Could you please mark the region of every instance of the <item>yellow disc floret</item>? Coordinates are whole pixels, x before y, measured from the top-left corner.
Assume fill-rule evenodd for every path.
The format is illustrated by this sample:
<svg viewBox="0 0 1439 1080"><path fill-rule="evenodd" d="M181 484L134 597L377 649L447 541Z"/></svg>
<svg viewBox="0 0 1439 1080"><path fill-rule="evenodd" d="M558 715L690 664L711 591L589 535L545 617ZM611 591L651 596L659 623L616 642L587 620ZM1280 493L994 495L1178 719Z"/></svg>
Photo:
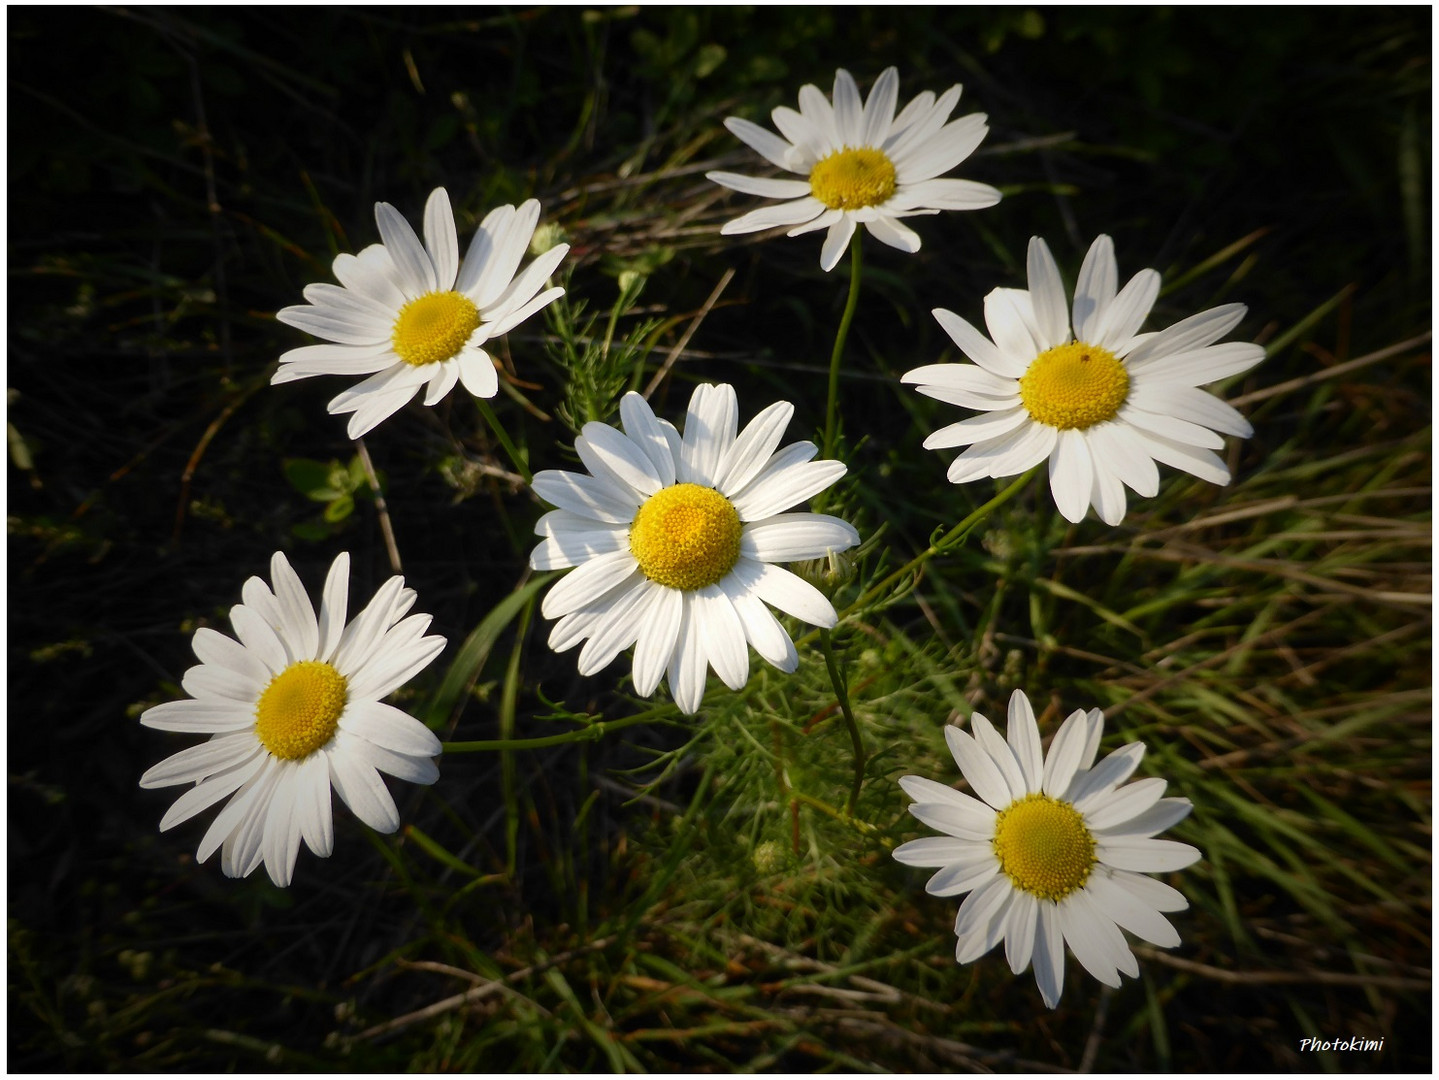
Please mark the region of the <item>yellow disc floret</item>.
<svg viewBox="0 0 1439 1080"><path fill-rule="evenodd" d="M1058 901L1084 885L1096 861L1095 842L1081 815L1071 804L1037 793L1016 801L997 815L993 847L1001 868L1017 888L1045 900Z"/></svg>
<svg viewBox="0 0 1439 1080"><path fill-rule="evenodd" d="M809 176L813 196L831 209L851 210L885 203L896 191L896 172L893 164L882 151L870 148L847 148L833 152L814 165Z"/></svg>
<svg viewBox="0 0 1439 1080"><path fill-rule="evenodd" d="M647 499L636 515L629 533L630 550L646 577L664 586L685 591L698 589L718 582L732 569L739 556L742 527L738 512L728 499L712 488L682 482L663 489Z"/></svg>
<svg viewBox="0 0 1439 1080"><path fill-rule="evenodd" d="M407 302L400 310L394 322L391 341L395 351L406 363L417 366L448 360L456 356L481 322L479 311L469 298L456 291L428 293Z"/></svg>
<svg viewBox="0 0 1439 1080"><path fill-rule="evenodd" d="M1114 418L1127 398L1130 379L1123 364L1108 349L1080 342L1074 342L1047 350L1032 362L1019 382L1021 401L1034 420L1058 429L1083 429Z"/></svg>
<svg viewBox="0 0 1439 1080"><path fill-rule="evenodd" d="M273 756L286 760L302 760L327 743L335 733L347 700L347 680L332 666L322 662L306 660L294 663L272 679L258 701L256 712L256 736Z"/></svg>

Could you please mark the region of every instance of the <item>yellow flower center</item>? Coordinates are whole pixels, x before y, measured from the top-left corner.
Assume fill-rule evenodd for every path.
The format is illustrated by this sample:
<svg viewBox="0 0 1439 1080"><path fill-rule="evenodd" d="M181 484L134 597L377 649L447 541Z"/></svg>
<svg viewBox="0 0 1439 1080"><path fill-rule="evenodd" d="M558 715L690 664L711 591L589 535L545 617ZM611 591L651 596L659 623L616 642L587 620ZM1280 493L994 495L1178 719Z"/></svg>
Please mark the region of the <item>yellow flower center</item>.
<svg viewBox="0 0 1439 1080"><path fill-rule="evenodd" d="M469 298L455 291L429 293L409 301L400 309L393 326L392 344L395 351L406 363L417 366L448 360L455 356L482 322L477 307Z"/></svg>
<svg viewBox="0 0 1439 1080"><path fill-rule="evenodd" d="M273 756L286 760L302 760L326 744L334 735L347 700L347 686L345 678L329 664L308 660L294 663L272 679L257 703L256 736Z"/></svg>
<svg viewBox="0 0 1439 1080"><path fill-rule="evenodd" d="M830 208L851 210L883 203L893 195L896 189L896 172L893 164L882 151L870 148L847 148L833 152L814 165L809 176L813 196Z"/></svg>
<svg viewBox="0 0 1439 1080"><path fill-rule="evenodd" d="M1074 342L1047 350L1031 363L1019 383L1021 400L1032 418L1039 422L1058 429L1083 429L1114 418L1127 398L1129 377L1123 365L1108 349L1080 342Z"/></svg>
<svg viewBox="0 0 1439 1080"><path fill-rule="evenodd" d="M718 582L731 570L739 556L742 527L738 513L728 499L712 488L682 482L665 488L648 498L636 515L629 533L630 550L647 577L664 586L685 591L694 590Z"/></svg>
<svg viewBox="0 0 1439 1080"><path fill-rule="evenodd" d="M1083 886L1096 862L1095 842L1079 812L1070 804L1042 794L1032 794L1015 802L997 815L993 847L1001 868L1016 887L1042 899L1058 901Z"/></svg>

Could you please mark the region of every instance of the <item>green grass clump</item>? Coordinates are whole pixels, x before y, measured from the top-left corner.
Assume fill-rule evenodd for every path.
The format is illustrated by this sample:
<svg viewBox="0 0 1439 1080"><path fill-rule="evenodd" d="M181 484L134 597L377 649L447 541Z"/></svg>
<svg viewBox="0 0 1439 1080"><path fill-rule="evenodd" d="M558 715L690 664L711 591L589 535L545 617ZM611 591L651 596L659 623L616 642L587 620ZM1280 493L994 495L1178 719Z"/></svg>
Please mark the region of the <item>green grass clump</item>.
<svg viewBox="0 0 1439 1080"><path fill-rule="evenodd" d="M1428 23L1420 10L942 10L889 8L127 10L16 9L11 34L9 1049L12 1068L41 1071L471 1071L1430 1070L1431 752ZM838 385L844 479L824 499L869 541L834 564L805 567L842 615L828 636L790 621L801 665L786 676L755 658L743 692L711 684L698 717L633 695L624 658L591 679L548 648L537 601L554 577L527 569L539 507L522 472L575 466L572 434L634 388L677 421L695 382L733 382L744 420L780 398L797 405L786 440L820 437L830 351L847 275L818 270L819 237L720 236L742 204L703 174L760 167L721 121L755 119L846 66L864 87L893 62L903 98L964 83L962 111L988 112L991 134L961 172L1005 191L995 210L917 218L919 254L866 245L862 292ZM178 697L194 628L215 626L276 548L313 584L339 549L353 553L356 596L387 577L396 558L449 644L439 663L393 699L449 743L435 788L394 787L404 825L383 838L339 811L334 857L302 855L290 890L194 864L201 825L156 832L164 801L136 786L142 771L180 745L137 724L144 708ZM921 438L959 415L897 383L910 367L959 357L928 311L943 306L978 324L990 288L1022 285L1027 239L1044 235L1069 276L1098 232L1114 235L1123 275L1151 265L1165 276L1151 329L1222 302L1249 305L1236 338L1265 345L1266 363L1219 389L1256 428L1225 451L1235 481L1221 489L1173 472L1115 528L1060 518L1041 472L959 542L931 547L1009 483L950 485ZM928 831L908 815L899 776L959 781L942 729L978 711L998 721L1014 688L1028 691L1046 739L1073 708L1105 710L1105 752L1131 740L1195 813L1169 833L1205 855L1172 881L1190 900L1174 951L1136 946L1142 978L1100 988L1071 960L1057 1010L995 953L962 968L953 961L955 898L934 898L890 850ZM478 411L465 394L398 414L357 448L324 409L338 379L268 386L279 354L304 342L272 318L344 252L375 242L374 201L414 214L435 185L451 192L463 242L490 207L535 196L571 246L565 299L497 344L503 393ZM1381 1053L1301 1052L1301 1038L1384 1037ZM846 709L866 751L856 800L853 747Z"/></svg>

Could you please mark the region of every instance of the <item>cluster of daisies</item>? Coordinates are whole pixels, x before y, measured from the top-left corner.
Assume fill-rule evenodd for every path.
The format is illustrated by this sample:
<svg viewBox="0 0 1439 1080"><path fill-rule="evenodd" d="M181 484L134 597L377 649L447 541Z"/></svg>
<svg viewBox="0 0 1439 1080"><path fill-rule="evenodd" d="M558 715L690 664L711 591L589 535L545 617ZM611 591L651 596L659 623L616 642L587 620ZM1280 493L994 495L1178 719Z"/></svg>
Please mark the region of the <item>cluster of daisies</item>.
<svg viewBox="0 0 1439 1080"><path fill-rule="evenodd" d="M620 401L621 427L589 422L573 444L584 471L542 470L531 487L546 504L530 567L565 571L541 603L555 651L579 647L578 671L589 676L633 648L632 687L646 697L664 680L683 713L700 709L710 669L733 691L748 682L751 651L784 673L797 669L796 645L775 611L824 629L839 621L829 597L783 564L835 555L861 542L854 526L838 517L797 509L846 474L807 440L782 445L794 406L775 402L740 425L740 405L730 385L697 385L680 430L633 392ZM201 862L218 850L224 874L244 877L263 863L277 886L290 882L301 842L322 858L334 848L331 788L364 824L392 833L400 818L381 774L430 785L442 745L423 723L383 701L443 651L401 577L391 577L349 621L349 555L334 559L315 605L283 553L273 555L268 582L252 576L229 615L234 636L198 629L183 699L146 710L143 725L209 737L148 770L142 787L188 786L160 823L164 831L225 800L198 847ZM1054 502L1068 520L1122 521L1128 489L1145 498L1158 492L1158 463L1227 484L1222 435L1251 435L1244 417L1200 386L1250 369L1264 357L1258 345L1218 342L1240 323L1243 305L1221 305L1156 332L1140 331L1159 293L1159 274L1143 269L1121 288L1112 240L1100 235L1085 255L1071 299L1045 241L1030 241L1026 290L998 287L984 299L985 334L957 313L937 308L933 315L969 362L922 365L901 377L921 393L972 413L928 436L927 449L962 448L947 472L952 483L1020 474L1047 460ZM958 961L968 963L1001 943L1015 974L1032 965L1044 1001L1054 1007L1062 991L1065 943L1094 978L1111 986L1139 970L1120 928L1161 947L1180 940L1163 913L1185 908L1182 895L1148 875L1181 869L1200 857L1191 846L1155 838L1192 809L1155 778L1126 784L1144 749L1131 743L1095 764L1103 723L1099 710L1073 712L1044 752L1029 699L1015 692L1004 737L980 714L944 733L973 796L919 776L900 779L915 818L945 834L904 843L893 854L903 864L939 868L926 887L937 896L966 895L955 924ZM537 200L488 212L462 256L451 201L442 187L427 199L420 234L387 202L375 206L380 242L333 260L336 284L314 283L278 319L323 341L282 355L274 384L323 375L364 376L328 403L358 439L421 394L430 407L459 384L479 399L496 395L501 374L486 347L564 293L549 282L569 251L562 243L527 258L540 214ZM982 113L953 118L961 87L898 104L898 72L885 70L864 100L848 71L837 72L832 97L807 84L795 109L774 109L775 132L740 117L725 121L731 132L786 176L708 175L734 191L776 200L726 223L725 235L782 227L791 235L824 230L820 266L835 267L860 226L885 245L915 253L922 240L902 219L997 204L996 188L944 175L974 153L988 130Z"/></svg>

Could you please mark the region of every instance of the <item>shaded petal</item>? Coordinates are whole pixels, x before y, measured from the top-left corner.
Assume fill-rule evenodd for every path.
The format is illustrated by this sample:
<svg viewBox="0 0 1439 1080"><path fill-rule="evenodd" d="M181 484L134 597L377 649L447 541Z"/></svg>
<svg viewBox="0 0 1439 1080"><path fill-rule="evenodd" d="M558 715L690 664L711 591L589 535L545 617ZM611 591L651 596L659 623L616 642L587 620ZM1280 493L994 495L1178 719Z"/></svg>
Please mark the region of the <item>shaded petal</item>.
<svg viewBox="0 0 1439 1080"><path fill-rule="evenodd" d="M725 118L724 126L736 137L778 167L793 171L798 171L792 163L794 147L786 140L755 123L738 117Z"/></svg>
<svg viewBox="0 0 1439 1080"><path fill-rule="evenodd" d="M658 492L663 485L656 469L644 451L626 436L614 428L599 422L589 422L582 428L582 434L575 440L575 447L585 465L596 478L609 481L613 487L637 493L636 505L640 505L642 499Z"/></svg>
<svg viewBox="0 0 1439 1080"><path fill-rule="evenodd" d="M335 743L323 751L328 765L332 787L346 805L362 822L378 832L386 834L395 832L399 825L398 810L383 780L375 768L352 753L343 753Z"/></svg>
<svg viewBox="0 0 1439 1080"><path fill-rule="evenodd" d="M770 463L740 492L731 499L742 521L759 521L771 518L829 488L848 471L845 464L836 460L796 461L806 453L813 455L813 444L794 444L773 457Z"/></svg>
<svg viewBox="0 0 1439 1080"><path fill-rule="evenodd" d="M671 694L682 713L693 714L698 710L703 697L708 666L701 644L693 609L693 594L682 593L683 608L676 646L671 656L668 672Z"/></svg>
<svg viewBox="0 0 1439 1080"><path fill-rule="evenodd" d="M1016 689L1012 693L1008 706L1007 741L1023 776L1026 794L1039 791L1042 785L1044 761L1037 723L1031 704L1022 690Z"/></svg>
<svg viewBox="0 0 1439 1080"><path fill-rule="evenodd" d="M459 263L459 248L454 216L448 194L442 186L432 192L427 201L424 212L423 225L426 251L434 268L437 290L451 290L456 279Z"/></svg>
<svg viewBox="0 0 1439 1080"><path fill-rule="evenodd" d="M646 401L637 392L631 391L625 394L620 402L620 412L625 433L633 443L641 449L652 465L663 487L671 486L676 480L675 461L663 429Z"/></svg>
<svg viewBox="0 0 1439 1080"><path fill-rule="evenodd" d="M944 728L944 734L952 753L962 772L979 798L996 810L1003 810L1013 801L1008 783L997 765L979 746L972 735L950 724Z"/></svg>
<svg viewBox="0 0 1439 1080"><path fill-rule="evenodd" d="M198 782L241 765L264 749L252 732L244 731L238 733L219 736L174 754L146 771L140 779L139 786L148 789Z"/></svg>
<svg viewBox="0 0 1439 1080"><path fill-rule="evenodd" d="M1030 362L1048 348L1046 335L1038 325L1030 295L1026 291L1007 288L996 288L986 296L984 304L986 325L993 341L1001 351L1016 358L1028 357Z"/></svg>
<svg viewBox="0 0 1439 1080"><path fill-rule="evenodd" d="M984 856L992 862L994 857L987 845L948 836L925 837L904 843L893 849L892 856L899 862L905 865L919 867L942 867L957 863L971 862L977 854Z"/></svg>
<svg viewBox="0 0 1439 1080"><path fill-rule="evenodd" d="M699 384L695 388L689 404L683 436L681 470L686 481L708 487L714 487L717 470L722 459L735 442L738 426L738 408L734 388L728 384Z"/></svg>
<svg viewBox="0 0 1439 1080"><path fill-rule="evenodd" d="M632 577L641 576L633 555L626 549L598 556L562 577L547 593L541 605L542 614L547 618L554 618L571 612L591 602Z"/></svg>
<svg viewBox="0 0 1439 1080"><path fill-rule="evenodd" d="M1059 269L1049 248L1042 238L1032 237L1028 246L1027 269L1030 297L1035 319L1035 327L1039 332L1038 343L1043 351L1070 341L1070 331L1065 292Z"/></svg>
<svg viewBox="0 0 1439 1080"><path fill-rule="evenodd" d="M790 562L823 557L832 552L844 551L859 544L859 535L852 525L841 519L828 515L801 512L781 514L743 526L740 543L740 555L765 562Z"/></svg>
<svg viewBox="0 0 1439 1080"><path fill-rule="evenodd" d="M216 774L198 783L179 797L170 807L160 822L159 831L164 832L202 812L243 786L255 775L269 758L268 754L256 754L253 758L222 773Z"/></svg>
<svg viewBox="0 0 1439 1080"><path fill-rule="evenodd" d="M376 221L386 250L398 270L403 291L409 299L440 288L433 263L410 225L393 205L380 201L375 208Z"/></svg>
<svg viewBox="0 0 1439 1080"><path fill-rule="evenodd" d="M1151 269L1144 269L1131 278L1096 322L1091 342L1122 354L1124 348L1139 330L1158 296L1161 280L1160 274Z"/></svg>
<svg viewBox="0 0 1439 1080"><path fill-rule="evenodd" d="M825 205L811 195L778 204L762 206L724 224L721 229L721 235L738 235L778 227L792 226L812 221L825 212Z"/></svg>
<svg viewBox="0 0 1439 1080"><path fill-rule="evenodd" d="M1098 330L1106 313L1113 302L1118 290L1118 273L1112 238L1101 234L1091 245L1081 266L1076 286L1073 304L1073 326L1076 340L1091 341L1096 339Z"/></svg>
<svg viewBox="0 0 1439 1080"><path fill-rule="evenodd" d="M748 591L732 574L719 582L719 587L728 596L743 627L746 638L761 658L787 674L797 669L798 657L794 644L777 619L759 598Z"/></svg>
<svg viewBox="0 0 1439 1080"><path fill-rule="evenodd" d="M1241 437L1250 437L1254 432L1249 422L1231 406L1204 390L1180 384L1136 382L1131 389L1128 400L1146 411L1174 417L1208 429Z"/></svg>
<svg viewBox="0 0 1439 1080"><path fill-rule="evenodd" d="M1238 326L1248 310L1243 303L1230 303L1213 308L1188 317L1150 336L1127 354L1126 366L1136 373L1144 371L1150 361L1174 355L1199 350L1223 337Z"/></svg>
<svg viewBox="0 0 1439 1080"><path fill-rule="evenodd" d="M831 223L822 248L820 259L821 268L826 272L832 271L847 249L852 238L856 227L854 218L848 214L842 214L839 218Z"/></svg>
<svg viewBox="0 0 1439 1080"><path fill-rule="evenodd" d="M764 602L808 623L827 629L837 624L837 615L830 601L816 588L789 571L773 564L761 563L742 557L736 563L731 572L740 584Z"/></svg>
<svg viewBox="0 0 1439 1080"><path fill-rule="evenodd" d="M812 193L810 183L806 180L763 177L753 177L722 171L706 172L706 178L725 187L742 193L771 198L788 199L804 198Z"/></svg>
<svg viewBox="0 0 1439 1080"><path fill-rule="evenodd" d="M1096 837L1096 853L1100 861L1113 868L1141 873L1161 873L1182 870L1202 858L1201 852L1190 845L1175 841L1127 836L1102 835Z"/></svg>
<svg viewBox="0 0 1439 1080"><path fill-rule="evenodd" d="M251 728L255 719L254 704L241 702L184 700L159 704L145 710L140 717L141 725L157 730L205 734L222 734Z"/></svg>
<svg viewBox="0 0 1439 1080"><path fill-rule="evenodd" d="M633 521L640 502L633 492L608 484L587 475L558 470L544 470L533 475L531 487L540 498L555 506L597 521L611 524L626 525Z"/></svg>
<svg viewBox="0 0 1439 1080"><path fill-rule="evenodd" d="M1006 958L1013 974L1021 974L1029 966L1037 934L1039 902L1032 894L1016 889L1007 914L1004 935L1006 946Z"/></svg>
<svg viewBox="0 0 1439 1080"><path fill-rule="evenodd" d="M948 309L936 308L932 313L941 326L964 355L984 369L1001 378L1016 380L1025 374L1033 357L1014 357L1000 349L970 323ZM1005 392L1012 393L1014 389L1010 388Z"/></svg>
<svg viewBox="0 0 1439 1080"><path fill-rule="evenodd" d="M1118 925L1155 945L1166 948L1177 947L1181 942L1178 932L1164 916L1103 873L1095 873L1083 890L1092 896L1095 903L1104 914Z"/></svg>
<svg viewBox="0 0 1439 1080"><path fill-rule="evenodd" d="M721 459L716 471L715 488L729 498L742 490L770 461L793 415L794 407L789 401L775 403L763 410L747 424Z"/></svg>
<svg viewBox="0 0 1439 1080"><path fill-rule="evenodd" d="M998 865L992 852L981 850L967 861L957 861L946 865L930 877L925 887L925 892L935 896L951 896L963 894L992 883L999 873Z"/></svg>
<svg viewBox="0 0 1439 1080"><path fill-rule="evenodd" d="M649 590L642 610L637 613L640 625L634 656L632 677L636 692L642 696L652 696L676 649L685 606L681 591L653 585Z"/></svg>
<svg viewBox="0 0 1439 1080"><path fill-rule="evenodd" d="M1057 507L1066 520L1077 523L1083 520L1089 506L1093 480L1094 465L1083 433L1075 428L1059 431L1053 455L1050 459L1050 487Z"/></svg>
<svg viewBox="0 0 1439 1080"><path fill-rule="evenodd" d="M920 250L922 242L919 235L896 219L881 215L864 222L867 231L882 243L907 253L914 253Z"/></svg>
<svg viewBox="0 0 1439 1080"><path fill-rule="evenodd" d="M745 633L741 622L726 594L714 584L695 591L691 594L692 617L697 623L702 649L716 673L731 690L739 690L746 684L749 674L749 660Z"/></svg>
<svg viewBox="0 0 1439 1080"><path fill-rule="evenodd" d="M1039 901L1034 947L1032 958L1037 985L1046 1006L1052 1009L1056 1007L1062 994L1064 979L1064 956L1063 935L1060 927L1057 906L1051 902Z"/></svg>
<svg viewBox="0 0 1439 1080"><path fill-rule="evenodd" d="M340 729L380 747L402 754L415 757L433 757L442 754L441 742L424 724L400 709L382 702L360 700L349 703L340 721Z"/></svg>

